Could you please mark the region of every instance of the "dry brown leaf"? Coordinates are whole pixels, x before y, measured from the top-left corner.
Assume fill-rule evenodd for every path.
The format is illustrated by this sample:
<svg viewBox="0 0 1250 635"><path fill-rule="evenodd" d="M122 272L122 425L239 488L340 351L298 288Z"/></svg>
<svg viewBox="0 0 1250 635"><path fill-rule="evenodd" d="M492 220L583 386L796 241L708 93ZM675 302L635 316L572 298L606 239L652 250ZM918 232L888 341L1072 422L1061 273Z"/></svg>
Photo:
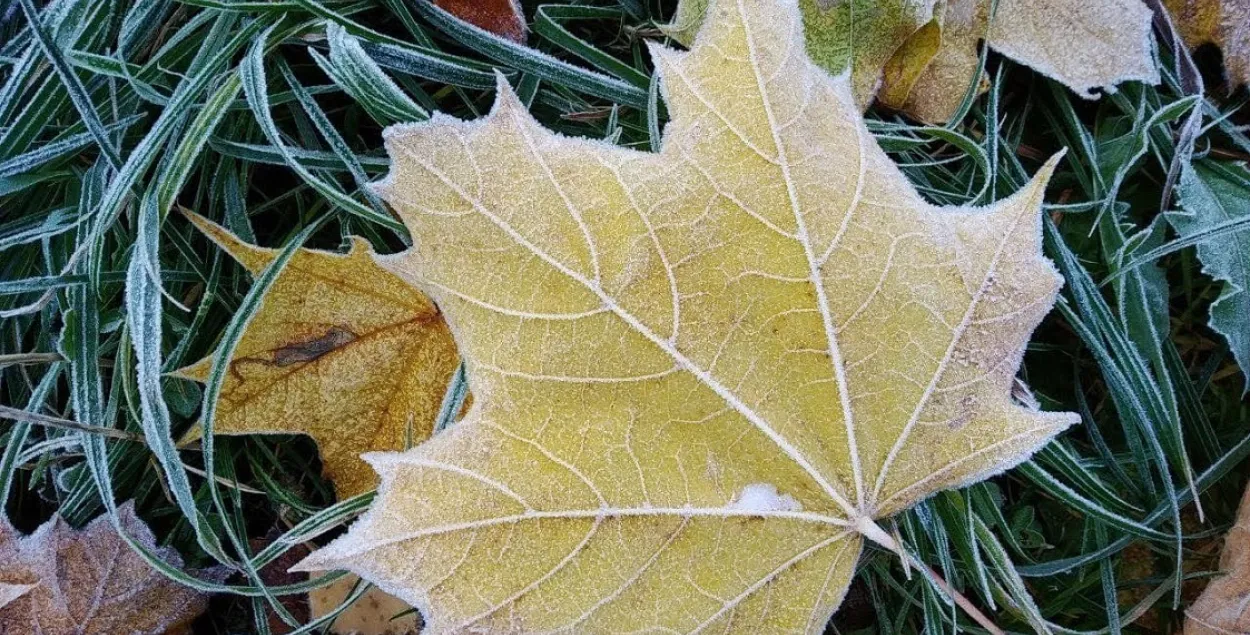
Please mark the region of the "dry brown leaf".
<svg viewBox="0 0 1250 635"><path fill-rule="evenodd" d="M988 33L990 46L1000 53L1068 86L1082 98L1096 98L1098 89L1109 91L1122 82L1134 80L1157 84L1159 78L1153 55L1152 12L1139 0L999 0L992 29L987 32L989 0L948 0L943 20L944 24L941 48L911 87L905 100L890 103L925 122L943 123L955 114L973 80L984 86L984 76L978 78L978 44Z"/></svg>
<svg viewBox="0 0 1250 635"><path fill-rule="evenodd" d="M363 239L355 238L347 255L301 248L271 285L236 349L220 393L214 429L217 434L296 433L309 434L318 444L326 473L342 499L372 490L377 481L374 473L360 458L361 453L379 450L399 450L430 436L448 381L458 362L454 343L436 306L423 294L373 262L375 254ZM278 252L247 244L223 228L199 216L187 214L193 224L255 275L271 262ZM204 381L211 371L212 357L177 372L181 376Z"/></svg>
<svg viewBox="0 0 1250 635"><path fill-rule="evenodd" d="M260 579L268 586L280 586L304 582L307 578L306 574L287 571L291 566L308 555L310 549L303 543L293 545L274 560L266 564L258 571ZM279 596L278 600L286 611L299 623L308 622L310 615L308 597L292 594ZM270 631L275 635L285 635L296 629L283 621L266 602L265 611ZM275 526L264 537L249 539L249 546L253 553L260 552L274 541L282 532Z"/></svg>
<svg viewBox="0 0 1250 635"><path fill-rule="evenodd" d="M991 0L801 0L808 53L815 63L836 74L850 69L853 93L864 108L875 98L926 122L943 123L955 114L971 86L981 92L988 83L979 72L979 44L988 34L991 48L1064 84L1083 97L1095 98L1097 89L1114 90L1115 85L1131 79L1157 83L1159 78L1152 54L1151 11L1139 0L999 0L992 33L987 30ZM678 40L689 45L704 17L709 0L681 0L669 32Z"/></svg>
<svg viewBox="0 0 1250 635"><path fill-rule="evenodd" d="M527 31L525 21L518 0L434 0L435 4L452 14L478 27L520 43L524 43Z"/></svg>
<svg viewBox="0 0 1250 635"><path fill-rule="evenodd" d="M1217 45L1222 49L1224 64L1231 84L1238 85L1250 84L1250 0L1164 0L1165 5L1175 18L1176 25L1185 43L1193 49L1210 42Z"/></svg>
<svg viewBox="0 0 1250 635"><path fill-rule="evenodd" d="M1224 573L1223 577L1212 580L1202 594L1186 611L1185 635L1250 635L1250 487L1248 487L1242 500L1236 523L1226 536L1224 550L1220 560L1220 570Z"/></svg>
<svg viewBox="0 0 1250 635"><path fill-rule="evenodd" d="M207 605L207 595L173 581L153 569L122 540L107 516L101 516L77 532L56 517L27 536L19 537L6 519L0 518L0 587L29 587L0 608L0 633L7 635L118 635L165 635L188 627ZM117 510L122 530L171 566L181 568L182 560L174 550L157 546L150 530L135 514L129 502ZM217 582L225 578L226 569L217 568L198 575Z"/></svg>
<svg viewBox="0 0 1250 635"><path fill-rule="evenodd" d="M411 606L373 586L334 619L329 632L339 635L414 635L420 632L422 623L420 616ZM326 586L315 589L308 594L313 618L319 618L329 613L344 601L361 580L356 575L347 575Z"/></svg>
<svg viewBox="0 0 1250 635"><path fill-rule="evenodd" d="M347 568L422 609L430 632L679 632L766 633L819 632L846 591L864 539L898 548L877 522L942 489L973 483L1021 462L1078 417L1017 406L1009 396L1029 335L1051 306L1062 280L1041 253L1041 202L1053 160L1020 193L985 208L936 207L925 202L867 131L845 76L834 78L807 58L798 5L776 0L717 0L689 53L653 48L671 118L658 154L561 136L539 126L502 78L491 115L469 123L443 115L386 131L392 171L378 189L411 230L416 247L383 262L431 294L447 314L477 399L463 421L409 452L369 454L383 481L370 510L347 533L300 564L301 569Z"/></svg>

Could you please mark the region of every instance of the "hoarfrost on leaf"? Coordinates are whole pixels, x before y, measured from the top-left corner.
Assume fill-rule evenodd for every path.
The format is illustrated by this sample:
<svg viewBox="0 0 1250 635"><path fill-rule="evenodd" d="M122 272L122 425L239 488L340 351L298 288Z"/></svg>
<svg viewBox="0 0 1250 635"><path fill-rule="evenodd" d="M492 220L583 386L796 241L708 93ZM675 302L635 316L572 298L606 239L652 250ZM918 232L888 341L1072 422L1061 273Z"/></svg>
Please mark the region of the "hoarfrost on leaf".
<svg viewBox="0 0 1250 635"><path fill-rule="evenodd" d="M392 271L430 294L443 311L463 357L476 402L461 422L408 452L365 455L383 479L376 500L348 533L300 563L303 570L347 568L423 610L429 632L676 632L819 633L846 591L864 538L893 543L877 522L944 488L964 485L1011 468L1077 419L1073 414L1034 411L1014 404L1010 390L1030 333L1051 307L1062 280L1041 253L1041 201L1054 159L1016 195L984 208L938 208L925 202L867 132L845 76L831 77L806 55L798 5L774 0L718 0L689 53L653 48L672 118L657 154L555 135L533 120L503 79L490 116L469 123L444 116L386 131L393 169L378 189L412 231L415 248L383 261Z"/></svg>
<svg viewBox="0 0 1250 635"><path fill-rule="evenodd" d="M56 516L27 536L19 536L6 518L0 517L0 633L54 635L163 635L186 628L207 607L208 595L166 577L152 567L121 538L108 516L99 517L80 530L74 530ZM132 502L117 508L120 528L144 548L176 569L183 569L182 560L174 550L157 546L151 531L134 513ZM209 581L221 582L229 572L223 567L191 573Z"/></svg>
<svg viewBox="0 0 1250 635"><path fill-rule="evenodd" d="M765 483L753 483L745 486L736 498L728 505L728 509L749 512L802 511L802 505L790 495L779 493L775 485Z"/></svg>
<svg viewBox="0 0 1250 635"><path fill-rule="evenodd" d="M317 442L327 477L332 480L340 499L366 493L376 486L376 475L359 457L363 452L404 449L406 440L424 441L431 433L444 393L459 359L442 315L428 297L373 262L375 255L365 239L353 237L350 252L343 254L300 248L268 289L260 307L249 322L230 362L217 404L214 433L227 435L273 433L307 434ZM194 225L253 274L260 273L276 256L278 251L250 245L218 225L198 215L187 214ZM181 377L206 382L212 369L212 356L176 372ZM189 437L199 437L198 426Z"/></svg>

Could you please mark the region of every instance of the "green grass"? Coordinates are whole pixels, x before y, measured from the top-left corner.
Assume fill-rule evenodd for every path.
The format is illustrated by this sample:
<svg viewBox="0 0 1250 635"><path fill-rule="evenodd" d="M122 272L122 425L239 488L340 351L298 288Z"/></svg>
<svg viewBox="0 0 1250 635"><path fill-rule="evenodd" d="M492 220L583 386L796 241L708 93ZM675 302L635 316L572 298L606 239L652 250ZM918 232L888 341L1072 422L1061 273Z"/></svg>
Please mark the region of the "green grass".
<svg viewBox="0 0 1250 635"><path fill-rule="evenodd" d="M405 231L362 186L386 171L380 128L441 112L472 119L491 107L496 67L551 129L644 150L656 147L664 118L644 43L674 9L671 0L609 0L541 7L526 1L532 50L478 35L420 0L57 0L0 0L0 407L0 492L10 519L27 532L57 512L77 526L131 498L162 540L199 567L219 560L237 568L197 627L199 633L268 632L263 612L310 585L266 586L256 572L292 544L337 531L368 505L368 496L336 503L307 438L207 436L201 448L178 451L172 442L199 417L208 388L162 375L236 340L268 280L254 280L170 211L185 206L263 245L338 247L347 235L364 235L382 252L405 248ZM1246 233L1243 221L1180 238L1160 217L1177 205L1170 175L1191 161L1224 166L1250 157L1246 95L1219 85L1218 68L1205 68L1206 92L1192 73L1177 74L1173 51L1162 46L1162 86L1131 85L1097 102L1086 102L1028 70L990 56L991 87L954 126L919 127L887 111L870 111L871 130L926 196L939 203L986 203L1015 190L1052 152L1070 149L1050 188L1045 247L1068 281L1060 302L1031 343L1022 375L1045 408L1081 412L1084 421L1018 470L963 490L944 492L896 519L896 528L910 547L1002 626L1015 631L1172 633L1203 580L1215 573L1219 541L1250 473L1250 408L1243 396L1244 376L1206 316L1222 285L1203 274L1195 247ZM831 632L939 633L976 627L921 575L906 572L886 552L870 552ZM248 543L273 531L283 536L265 547Z"/></svg>

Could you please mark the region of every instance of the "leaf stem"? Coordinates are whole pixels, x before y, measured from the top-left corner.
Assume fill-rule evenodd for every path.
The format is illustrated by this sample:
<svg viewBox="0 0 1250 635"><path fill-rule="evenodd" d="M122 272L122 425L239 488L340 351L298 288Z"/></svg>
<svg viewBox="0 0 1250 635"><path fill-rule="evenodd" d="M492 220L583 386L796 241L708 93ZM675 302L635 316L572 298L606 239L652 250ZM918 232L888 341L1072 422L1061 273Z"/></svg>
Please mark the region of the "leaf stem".
<svg viewBox="0 0 1250 635"><path fill-rule="evenodd" d="M930 580L974 621L987 631L993 635L1005 635L1004 631L997 626L964 595L952 587L937 571L905 549L874 520L867 516L862 516L855 520L855 527L858 532L869 540L894 553L904 560L904 566L913 566L925 572Z"/></svg>

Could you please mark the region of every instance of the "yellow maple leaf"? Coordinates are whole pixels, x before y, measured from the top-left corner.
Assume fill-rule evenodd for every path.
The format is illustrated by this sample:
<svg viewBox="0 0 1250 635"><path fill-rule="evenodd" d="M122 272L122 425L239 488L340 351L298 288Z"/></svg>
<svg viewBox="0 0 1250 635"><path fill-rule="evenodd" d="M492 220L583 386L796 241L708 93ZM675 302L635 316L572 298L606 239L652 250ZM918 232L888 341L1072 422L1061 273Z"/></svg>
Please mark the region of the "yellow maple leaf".
<svg viewBox="0 0 1250 635"><path fill-rule="evenodd" d="M470 123L439 115L426 123L393 127L385 134L393 168L378 190L409 225L416 247L383 263L433 296L448 316L477 400L462 422L408 452L366 455L383 478L377 500L347 534L302 562L299 569L347 568L423 610L431 632L819 632L845 592L864 538L893 545L876 520L895 514L938 490L968 484L1014 466L1078 418L1069 413L1046 413L1015 405L1008 394L1028 337L1052 303L1062 280L1040 251L1040 204L1053 161L1020 193L987 208L939 208L924 202L867 131L844 77L832 77L806 57L798 6L791 0L719 0L689 53L653 48L672 118L658 154L556 135L536 124L503 80L491 115Z"/></svg>
<svg viewBox="0 0 1250 635"><path fill-rule="evenodd" d="M367 451L404 449L408 438L417 443L430 436L448 381L458 361L454 343L438 310L429 298L376 264L373 251L365 240L355 237L347 255L301 248L272 284L238 344L220 392L214 427L215 434L303 433L317 441L327 478L332 480L341 499L374 489L377 476L358 456ZM278 252L247 244L223 228L196 214L186 215L206 235L255 275L275 258ZM176 373L203 382L211 372L211 356Z"/></svg>
<svg viewBox="0 0 1250 635"><path fill-rule="evenodd" d="M0 633L55 635L112 635L123 632L138 635L164 635L184 632L208 604L208 595L170 579L149 566L117 533L111 521L102 515L80 530L73 530L57 516L29 535L20 537L5 518L0 516ZM157 546L150 530L135 514L131 502L118 507L119 526L132 538L171 566L181 568L182 560L173 549ZM203 579L220 582L230 573L224 566L194 573Z"/></svg>
<svg viewBox="0 0 1250 635"><path fill-rule="evenodd" d="M1248 487L1242 499L1236 522L1227 535L1219 567L1224 576L1212 580L1200 596L1186 611L1185 635L1226 635L1250 632L1250 487Z"/></svg>
<svg viewBox="0 0 1250 635"><path fill-rule="evenodd" d="M1250 0L1164 0L1164 4L1174 17L1177 28L1186 44L1194 49L1208 43L1213 43L1221 47L1225 68L1233 86L1250 84Z"/></svg>

